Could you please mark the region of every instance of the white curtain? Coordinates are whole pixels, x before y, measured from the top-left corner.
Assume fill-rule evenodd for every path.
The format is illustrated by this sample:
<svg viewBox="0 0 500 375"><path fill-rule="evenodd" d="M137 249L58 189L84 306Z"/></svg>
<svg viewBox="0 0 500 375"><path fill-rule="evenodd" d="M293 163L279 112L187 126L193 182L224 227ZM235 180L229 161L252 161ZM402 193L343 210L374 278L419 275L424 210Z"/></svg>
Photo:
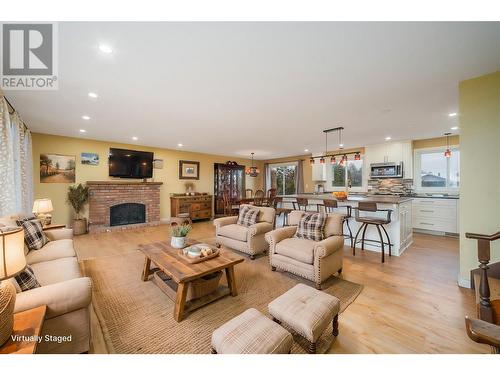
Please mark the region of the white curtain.
<svg viewBox="0 0 500 375"><path fill-rule="evenodd" d="M17 112L10 114L8 105L3 96L0 99L0 216L10 215L20 213L26 214L31 212L33 200L32 149L31 134L24 124Z"/></svg>

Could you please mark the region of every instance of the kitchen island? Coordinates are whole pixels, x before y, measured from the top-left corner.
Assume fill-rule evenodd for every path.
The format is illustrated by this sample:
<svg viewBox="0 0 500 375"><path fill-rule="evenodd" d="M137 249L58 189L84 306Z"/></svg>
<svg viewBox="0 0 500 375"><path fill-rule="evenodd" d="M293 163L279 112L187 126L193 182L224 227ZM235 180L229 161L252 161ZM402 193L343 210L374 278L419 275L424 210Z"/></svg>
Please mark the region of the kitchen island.
<svg viewBox="0 0 500 375"><path fill-rule="evenodd" d="M361 224L357 222L354 217L355 213L354 208L356 208L359 202L376 202L379 209L391 209L391 223L385 226L390 238L392 244L391 255L399 256L410 246L413 241L412 208L412 198L389 195L349 195L346 201L338 201L339 208L334 210L339 213L346 213L345 205L353 208L353 217L349 220L349 224L354 236L355 236ZM304 194L283 195L283 203L285 208L293 208L293 203L298 198L307 198L309 204L307 208L308 211L317 211L317 204L322 204L325 199L331 200L336 198L331 194L309 194ZM372 240L379 240L379 236L375 226L369 225L366 232L365 238ZM375 251L380 252L381 250L378 244L369 242L365 242L365 250ZM361 214L365 216L372 216L385 217L387 212L378 212L374 213L368 212ZM345 238L345 245L350 247L350 238ZM349 232L344 224L344 234ZM386 244L385 251L388 255L388 247ZM356 247L361 247L361 243L357 243ZM360 233L358 240L362 237Z"/></svg>

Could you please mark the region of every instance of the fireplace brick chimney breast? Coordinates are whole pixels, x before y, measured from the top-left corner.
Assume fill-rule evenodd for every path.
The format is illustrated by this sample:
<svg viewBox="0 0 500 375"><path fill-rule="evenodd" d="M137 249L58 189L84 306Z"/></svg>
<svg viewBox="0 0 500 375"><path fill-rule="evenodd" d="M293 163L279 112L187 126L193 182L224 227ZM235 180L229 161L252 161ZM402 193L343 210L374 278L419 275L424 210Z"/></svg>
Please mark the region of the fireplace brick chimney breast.
<svg viewBox="0 0 500 375"><path fill-rule="evenodd" d="M89 230L91 233L100 232L111 230L121 230L129 228L134 228L146 226L160 225L160 192L161 182L137 182L115 181L88 181L87 185L89 188ZM116 226L110 226L110 207L125 203L137 203L145 205L145 223Z"/></svg>

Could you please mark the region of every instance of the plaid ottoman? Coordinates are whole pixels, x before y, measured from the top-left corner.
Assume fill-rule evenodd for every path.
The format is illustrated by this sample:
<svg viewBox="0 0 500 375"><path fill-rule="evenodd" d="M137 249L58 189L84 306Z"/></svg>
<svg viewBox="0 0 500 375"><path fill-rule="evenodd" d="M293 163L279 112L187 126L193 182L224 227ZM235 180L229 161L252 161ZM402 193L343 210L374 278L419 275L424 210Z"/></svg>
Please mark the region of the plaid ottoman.
<svg viewBox="0 0 500 375"><path fill-rule="evenodd" d="M284 323L309 341L309 353L316 353L316 342L331 322L333 322L333 335L338 336L338 315L340 307L340 301L335 297L311 287L303 284L298 284L271 302L268 306L269 312L275 321L279 323Z"/></svg>
<svg viewBox="0 0 500 375"><path fill-rule="evenodd" d="M232 319L214 331L212 335L212 353L229 354L289 354L293 343L292 335L282 327L265 316L254 308L250 308L241 314Z"/></svg>

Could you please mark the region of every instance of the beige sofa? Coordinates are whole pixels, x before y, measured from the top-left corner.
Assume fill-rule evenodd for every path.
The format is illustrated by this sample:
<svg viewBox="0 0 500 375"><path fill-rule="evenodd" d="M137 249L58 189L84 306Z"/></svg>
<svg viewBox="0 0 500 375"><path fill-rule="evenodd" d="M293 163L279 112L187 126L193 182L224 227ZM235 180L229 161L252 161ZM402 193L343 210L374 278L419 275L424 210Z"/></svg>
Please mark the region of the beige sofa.
<svg viewBox="0 0 500 375"><path fill-rule="evenodd" d="M318 242L306 239L294 237L301 217L305 211L292 211L288 216L289 226L277 229L267 233L265 237L269 245L269 259L273 272L277 269L295 274L306 279L314 282L317 289L321 289L321 284L334 274L342 272L344 239L342 229L342 215L333 213L328 215L325 227L325 239Z"/></svg>
<svg viewBox="0 0 500 375"><path fill-rule="evenodd" d="M79 353L88 352L90 347L90 308L92 287L91 278L82 276L73 246L73 234L72 229L51 229L45 232L50 240L42 249L29 252L25 249L27 263L31 266L41 287L22 292L17 284L13 283L17 291L15 312L21 312L42 305L47 305L47 311L41 337L52 336L66 337L68 341L60 342L48 340L44 340L37 346L37 353ZM15 226L15 217L0 218L0 225Z"/></svg>
<svg viewBox="0 0 500 375"><path fill-rule="evenodd" d="M255 259L255 255L263 253L268 250L269 246L264 237L266 233L272 230L274 226L275 214L274 208L268 207L260 207L248 205L241 205L241 207L248 206L259 209L260 211L256 224L248 227L237 224L238 216L234 216L219 218L214 220L214 224L216 228L216 239L217 243L242 252L249 254L251 259Z"/></svg>

